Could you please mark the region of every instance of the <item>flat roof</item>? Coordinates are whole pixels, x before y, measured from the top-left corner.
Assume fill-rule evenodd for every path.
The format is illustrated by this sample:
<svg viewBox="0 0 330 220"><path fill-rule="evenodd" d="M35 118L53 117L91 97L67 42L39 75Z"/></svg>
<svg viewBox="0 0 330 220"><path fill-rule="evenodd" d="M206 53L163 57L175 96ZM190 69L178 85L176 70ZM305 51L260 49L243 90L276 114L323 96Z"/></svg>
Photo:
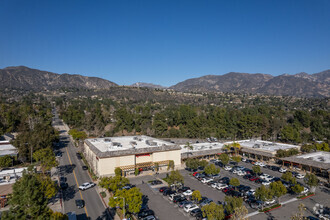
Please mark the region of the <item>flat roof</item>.
<svg viewBox="0 0 330 220"><path fill-rule="evenodd" d="M16 156L18 153L18 149L11 144L10 143L9 141L0 141L0 157L3 156L8 155L12 156Z"/></svg>
<svg viewBox="0 0 330 220"><path fill-rule="evenodd" d="M271 142L270 141L256 140L250 139L252 140L244 140L236 141L236 143L238 143L240 144L242 148L248 148L256 150L256 151L260 150L274 153L278 150L287 150L293 148L301 148L297 145L293 145L281 143ZM229 144L234 143L234 142L227 142L224 144Z"/></svg>
<svg viewBox="0 0 330 220"><path fill-rule="evenodd" d="M289 157L281 158L283 160L302 164L320 168L328 170L330 169L330 152L318 151L316 152L299 155Z"/></svg>
<svg viewBox="0 0 330 220"><path fill-rule="evenodd" d="M215 142L212 143L206 142L202 143L198 143L190 144L191 145L193 149L190 150L190 149L184 147L188 144L186 144L180 145L181 149L181 157L182 159L186 159L190 157L197 157L214 154L221 153L222 153L222 149L224 145L223 143Z"/></svg>
<svg viewBox="0 0 330 220"><path fill-rule="evenodd" d="M172 143L162 140L154 138L147 136L142 135L140 136L130 136L112 137L98 138L86 139L85 142L96 155L100 157L108 157L129 155L136 154L148 153L164 151L175 150L180 150L181 147Z"/></svg>

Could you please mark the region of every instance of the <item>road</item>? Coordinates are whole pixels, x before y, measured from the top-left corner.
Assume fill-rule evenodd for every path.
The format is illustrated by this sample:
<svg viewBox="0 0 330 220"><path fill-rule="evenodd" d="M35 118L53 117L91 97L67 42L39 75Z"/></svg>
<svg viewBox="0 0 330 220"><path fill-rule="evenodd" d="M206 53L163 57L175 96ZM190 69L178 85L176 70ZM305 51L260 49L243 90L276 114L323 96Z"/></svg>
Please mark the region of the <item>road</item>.
<svg viewBox="0 0 330 220"><path fill-rule="evenodd" d="M104 205L100 197L95 188L91 188L87 190L83 191L78 190L79 185L83 184L85 182L90 182L92 181L87 171L82 169L83 161L77 157L77 149L72 142L68 133L68 128L58 116L55 110L53 110L54 115L53 122L53 126L60 131L60 140L59 149L62 153L62 157L59 158L59 163L58 170L59 176L63 176L67 178L68 188L62 191L64 208L65 213L71 212L75 212L77 216L77 219L111 219L111 218ZM85 202L85 207L81 209L78 209L75 204L75 199L83 199Z"/></svg>

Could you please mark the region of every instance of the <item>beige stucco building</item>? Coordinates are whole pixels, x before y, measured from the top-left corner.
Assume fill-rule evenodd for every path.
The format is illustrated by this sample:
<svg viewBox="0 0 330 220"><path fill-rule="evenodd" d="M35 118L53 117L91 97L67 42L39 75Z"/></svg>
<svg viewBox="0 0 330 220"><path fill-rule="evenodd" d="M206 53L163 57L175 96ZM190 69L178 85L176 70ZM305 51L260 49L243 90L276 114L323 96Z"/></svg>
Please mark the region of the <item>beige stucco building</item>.
<svg viewBox="0 0 330 220"><path fill-rule="evenodd" d="M132 175L137 167L140 170L152 170L158 164L161 169L166 169L170 160L173 160L176 167L180 167L181 163L181 147L172 143L146 136L125 136L121 137L112 137L102 138L86 139L84 142L84 154L91 167L97 176L107 176L114 175L114 171L117 167L121 168L125 175Z"/></svg>

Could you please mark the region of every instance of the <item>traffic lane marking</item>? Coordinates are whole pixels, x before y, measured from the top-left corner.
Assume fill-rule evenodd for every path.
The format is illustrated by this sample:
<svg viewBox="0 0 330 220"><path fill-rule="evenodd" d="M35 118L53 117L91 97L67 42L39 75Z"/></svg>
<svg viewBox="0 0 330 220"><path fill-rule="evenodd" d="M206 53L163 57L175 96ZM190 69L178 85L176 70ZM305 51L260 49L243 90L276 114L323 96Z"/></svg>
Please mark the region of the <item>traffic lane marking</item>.
<svg viewBox="0 0 330 220"><path fill-rule="evenodd" d="M78 188L78 190L80 194L81 199L84 200L81 192L79 189L79 185L76 177L75 171L73 170L74 177L76 182L76 184ZM67 154L71 167L72 165L72 164L70 156L69 155L67 147L66 149ZM88 218L88 211L87 213L86 202L84 207L86 215Z"/></svg>

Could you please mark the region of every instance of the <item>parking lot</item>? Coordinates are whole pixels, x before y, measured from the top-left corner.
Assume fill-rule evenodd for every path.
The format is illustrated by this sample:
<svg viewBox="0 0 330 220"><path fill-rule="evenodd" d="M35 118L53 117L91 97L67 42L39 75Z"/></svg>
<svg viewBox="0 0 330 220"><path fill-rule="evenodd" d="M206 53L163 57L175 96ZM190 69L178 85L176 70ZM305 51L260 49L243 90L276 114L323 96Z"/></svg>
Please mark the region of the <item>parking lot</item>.
<svg viewBox="0 0 330 220"><path fill-rule="evenodd" d="M142 176L130 180L139 187L144 195L148 195L149 199L149 207L154 210L159 219L195 219L176 204L169 200L168 196L165 196L157 190L161 187L154 187L147 183L147 182L156 178L153 176ZM327 199L329 198L330 192L327 188L322 187L318 187L316 191L316 195L307 199L286 204L282 207L266 214L262 213L253 216L253 219L289 219L294 213L298 211L298 206L302 201L306 206L306 216L313 216L312 210L315 204L318 203L328 205ZM212 188L211 186L203 183L192 176L192 172L185 170L180 171L184 178L184 185L189 187L194 190L200 190L201 195L213 200L216 204L219 201L223 202L226 195L220 190ZM220 177L238 178L241 184L251 187L252 189L256 189L262 185L257 183L256 183L228 171L221 169L220 173ZM268 174L275 177L281 177L282 173L261 167L261 172ZM281 203L297 197L296 195L287 194L281 197ZM253 164L241 162L237 166L243 166L247 168L252 169ZM252 208L247 203L243 203L247 208L250 214L258 210ZM156 176L161 179L166 177L165 173ZM298 182L304 184L303 180L299 179Z"/></svg>

